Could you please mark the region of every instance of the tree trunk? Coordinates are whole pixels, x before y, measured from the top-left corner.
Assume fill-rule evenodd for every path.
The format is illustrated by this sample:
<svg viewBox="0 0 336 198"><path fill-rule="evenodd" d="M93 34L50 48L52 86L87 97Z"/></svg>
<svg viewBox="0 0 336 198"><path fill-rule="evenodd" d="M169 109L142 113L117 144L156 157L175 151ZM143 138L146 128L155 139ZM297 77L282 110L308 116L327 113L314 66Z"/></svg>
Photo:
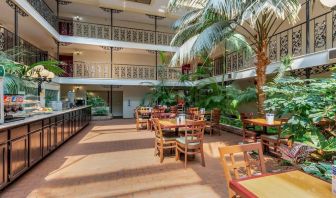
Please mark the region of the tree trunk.
<svg viewBox="0 0 336 198"><path fill-rule="evenodd" d="M264 102L266 98L266 96L263 90L263 86L265 85L266 81L266 68L269 63L270 63L269 59L267 55L267 41L265 40L260 48L257 50L256 55L256 59L257 59L255 64L256 66L256 82L257 96L258 102L257 100L258 112L262 117L265 114L264 109Z"/></svg>

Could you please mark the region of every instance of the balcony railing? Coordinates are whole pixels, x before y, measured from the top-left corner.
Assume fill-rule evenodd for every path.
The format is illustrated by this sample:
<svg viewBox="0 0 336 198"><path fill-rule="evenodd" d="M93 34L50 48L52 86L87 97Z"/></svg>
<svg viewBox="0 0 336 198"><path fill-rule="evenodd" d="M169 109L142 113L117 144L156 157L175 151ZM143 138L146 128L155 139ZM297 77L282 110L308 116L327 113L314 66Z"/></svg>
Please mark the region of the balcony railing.
<svg viewBox="0 0 336 198"><path fill-rule="evenodd" d="M42 17L52 26L57 30L58 28L58 22L57 17L53 12L51 8L43 1L45 0L27 0Z"/></svg>
<svg viewBox="0 0 336 198"><path fill-rule="evenodd" d="M268 55L271 62L275 62L279 61L284 57L288 55L295 57L317 52L336 47L336 11L331 11L310 19L308 25L310 28L310 35L306 35L307 23L305 22L275 34L270 39L268 50ZM220 62L213 60L214 68L214 75L222 75L223 73L228 73L254 68L255 55L248 55L243 48L242 50L226 54L226 58L220 57L222 59L226 59L225 70L220 70L219 68L223 67L224 61ZM307 45L307 40L309 44L309 48Z"/></svg>
<svg viewBox="0 0 336 198"><path fill-rule="evenodd" d="M73 77L88 78L125 79L155 80L159 79L178 80L181 72L181 68L161 67L156 68L155 66L132 65L130 64L113 64L112 67L110 63L91 63L79 61L75 61L73 65L74 65L74 70ZM111 70L112 69L112 76L111 74Z"/></svg>
<svg viewBox="0 0 336 198"><path fill-rule="evenodd" d="M1 26L0 27L0 51L7 51L5 52L10 53L12 54L8 54L11 58L18 62L23 63L27 65L41 61L44 61L50 59L55 59L48 55L48 51L45 51L39 48L28 42L20 37L18 37L18 43L15 48L15 34L12 32Z"/></svg>
<svg viewBox="0 0 336 198"><path fill-rule="evenodd" d="M112 27L108 25L82 22L74 21L60 21L60 34L65 35L77 36L82 37L103 39L132 42L150 44L169 45L174 35L170 33L148 30L139 29L123 27L115 26Z"/></svg>

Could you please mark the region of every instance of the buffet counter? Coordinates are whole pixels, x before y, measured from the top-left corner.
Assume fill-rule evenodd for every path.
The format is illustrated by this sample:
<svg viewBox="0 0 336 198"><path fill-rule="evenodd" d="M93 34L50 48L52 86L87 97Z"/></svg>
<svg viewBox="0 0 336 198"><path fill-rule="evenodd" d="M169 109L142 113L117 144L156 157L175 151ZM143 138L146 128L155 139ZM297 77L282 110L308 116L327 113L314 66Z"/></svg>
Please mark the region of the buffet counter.
<svg viewBox="0 0 336 198"><path fill-rule="evenodd" d="M23 120L1 124L0 127L0 189L2 189L21 175L30 169L34 165L60 146L71 137L76 134L89 124L91 117L91 107L89 106L80 107L62 111L28 117Z"/></svg>

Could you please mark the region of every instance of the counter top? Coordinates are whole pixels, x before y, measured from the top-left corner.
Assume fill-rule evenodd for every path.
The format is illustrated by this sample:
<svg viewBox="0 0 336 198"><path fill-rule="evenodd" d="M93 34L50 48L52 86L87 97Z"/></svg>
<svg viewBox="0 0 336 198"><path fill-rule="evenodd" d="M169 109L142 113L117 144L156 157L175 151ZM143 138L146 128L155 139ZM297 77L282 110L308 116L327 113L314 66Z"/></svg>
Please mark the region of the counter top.
<svg viewBox="0 0 336 198"><path fill-rule="evenodd" d="M31 117L26 117L25 119L11 122L0 124L0 130L5 130L3 129L11 128L16 126L25 124L40 120L46 119L47 118L56 116L64 114L70 112L82 109L89 107L90 106L80 106L82 107L78 107L64 110L60 111L54 111L50 113L46 114L35 115Z"/></svg>

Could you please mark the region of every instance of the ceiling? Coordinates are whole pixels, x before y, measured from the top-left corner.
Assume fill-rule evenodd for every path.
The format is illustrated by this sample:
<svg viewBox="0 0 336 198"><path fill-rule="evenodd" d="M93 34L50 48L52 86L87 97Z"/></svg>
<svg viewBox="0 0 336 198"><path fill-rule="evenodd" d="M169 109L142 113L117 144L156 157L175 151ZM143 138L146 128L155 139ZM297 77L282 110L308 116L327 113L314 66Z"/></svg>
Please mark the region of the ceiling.
<svg viewBox="0 0 336 198"><path fill-rule="evenodd" d="M103 20L103 21L99 23L109 23L110 17L110 13L105 11L102 9L98 7L86 4L80 3L70 3L72 4L64 5L60 6L60 16L63 17L72 17L79 16L83 18L83 22L88 20L84 18L86 17L90 17L99 18ZM148 17L146 14L142 13L128 11L124 11L113 15L114 20L125 21L126 21L149 24L154 25L154 19ZM161 20L156 21L158 22L158 26L163 26L170 27L174 23L175 19L171 18L165 18Z"/></svg>
<svg viewBox="0 0 336 198"><path fill-rule="evenodd" d="M110 52L110 50L104 47L92 45L76 44L69 44L71 45L61 46L60 49L60 53L63 54L71 54L75 52L76 51L98 51L102 53L106 53L109 54ZM121 53L126 54L124 53L133 54L149 55L154 54L149 51L140 49L122 48L114 50L114 53Z"/></svg>
<svg viewBox="0 0 336 198"><path fill-rule="evenodd" d="M50 52L55 52L56 50L56 45L53 39L48 32L31 17L30 16L24 17L23 18L20 14L18 19L19 25L18 32L20 37L21 37L25 40L33 44L37 47L41 49L46 50ZM4 1L0 1L1 14L0 17L0 24L1 24L7 29L12 32L14 32L14 10Z"/></svg>

